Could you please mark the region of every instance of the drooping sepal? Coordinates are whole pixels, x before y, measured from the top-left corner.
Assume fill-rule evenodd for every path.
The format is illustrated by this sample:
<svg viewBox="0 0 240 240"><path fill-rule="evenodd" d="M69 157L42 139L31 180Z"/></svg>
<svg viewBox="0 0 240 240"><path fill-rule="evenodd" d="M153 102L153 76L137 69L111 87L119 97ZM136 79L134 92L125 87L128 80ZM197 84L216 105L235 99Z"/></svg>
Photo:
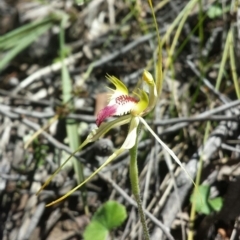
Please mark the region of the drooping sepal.
<svg viewBox="0 0 240 240"><path fill-rule="evenodd" d="M137 129L139 122L140 121L138 117L129 117L125 119L125 116L122 117L123 122L126 120L130 121L129 133L121 148L117 150L111 155L108 158L101 166L88 177L81 183L77 186L71 190L63 196L56 200L46 205L47 207L50 206L51 206L63 200L74 192L90 180L99 172L106 166L111 162L124 151L133 147L136 141L137 133ZM107 125L107 124L108 123L104 124ZM101 128L100 126L99 130Z"/></svg>

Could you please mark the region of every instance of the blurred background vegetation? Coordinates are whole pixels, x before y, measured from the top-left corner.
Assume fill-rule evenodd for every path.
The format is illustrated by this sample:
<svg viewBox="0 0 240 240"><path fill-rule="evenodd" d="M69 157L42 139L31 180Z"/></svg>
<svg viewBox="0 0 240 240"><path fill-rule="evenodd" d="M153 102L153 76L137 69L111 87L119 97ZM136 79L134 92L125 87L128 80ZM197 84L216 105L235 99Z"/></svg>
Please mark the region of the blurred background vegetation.
<svg viewBox="0 0 240 240"><path fill-rule="evenodd" d="M34 195L44 182L95 127L95 115L105 106L107 101L106 74L117 76L132 90L141 77L143 69L147 69L154 74L154 66L156 62L157 44L153 21L147 0L93 0L89 1L71 0L1 0L0 7L0 239L20 240L25 239L83 239L84 231L97 210L97 214L105 209L104 203L112 199L124 205L127 212L127 218L117 229L108 228L109 239L142 239L142 231L138 221L137 210L132 201L128 172L129 159L127 154L122 155L82 189L57 205L45 209L46 204L66 193L104 161L109 154L123 142L127 131L126 126L109 132L106 137L91 145L76 155L39 196ZM239 87L240 55L240 0L164 0L153 2L162 40L164 87L155 111L147 117L149 124L185 165L192 178L196 179L197 189L194 196L192 183L173 162L171 167L175 173L176 187L164 160L169 157L161 151L161 147L143 129L139 147L139 170L143 205L147 212L151 239L167 239L159 227L161 223L169 229L174 239L223 239L238 239L240 232L238 221L240 213L239 154L240 150L239 119L240 91Z"/></svg>

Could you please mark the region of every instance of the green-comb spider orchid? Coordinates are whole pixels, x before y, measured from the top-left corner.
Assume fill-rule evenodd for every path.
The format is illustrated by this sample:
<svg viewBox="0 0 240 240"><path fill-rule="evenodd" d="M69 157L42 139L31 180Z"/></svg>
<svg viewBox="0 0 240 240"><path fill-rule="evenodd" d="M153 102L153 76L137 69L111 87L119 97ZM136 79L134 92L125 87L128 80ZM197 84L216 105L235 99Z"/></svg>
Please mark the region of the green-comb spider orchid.
<svg viewBox="0 0 240 240"><path fill-rule="evenodd" d="M107 76L108 80L115 86L115 89L110 89L111 92L109 98L109 102L107 106L99 112L97 118L96 123L99 127L91 132L87 138L76 151L77 152L89 143L97 140L101 137L111 129L115 127L120 126L125 124L129 124L129 129L128 134L121 148L117 150L109 157L105 163L101 166L89 177L86 180L59 199L47 205L48 206L52 205L64 199L79 188L89 180L103 168L125 150L129 149L133 147L136 141L137 135L137 128L141 120L142 122L141 116L143 116L153 109L155 103L157 99L157 92L155 83L151 74L145 70L143 73L143 78L144 82L148 84L149 90L149 96L143 89L138 89L130 95L127 88L122 81L113 76ZM71 157L71 155L60 167L45 183L38 192L39 193L52 179L61 169ZM121 116L113 121L107 122L102 122L106 119L112 116Z"/></svg>
<svg viewBox="0 0 240 240"><path fill-rule="evenodd" d="M121 148L117 150L107 159L105 163L101 165L98 169L83 182L74 188L66 194L60 198L54 201L46 206L50 206L64 199L78 189L87 182L93 177L102 169L124 151L130 149L135 145L137 136L137 129L140 121L145 125L145 126L162 146L164 147L180 166L184 169L181 163L174 153L164 144L149 126L146 122L142 117L149 113L155 106L158 96L158 90L156 87L157 85L161 86L162 83L156 84L152 76L148 71L144 70L142 79L144 83L148 86L149 93L141 89L137 89L132 95L129 94L127 88L122 81L113 76L107 76L108 80L115 86L115 89L111 89L110 88L111 92L108 105L103 109L98 114L96 122L99 127L91 132L87 138L79 147L59 168L44 184L38 192L39 193L53 178L62 168L67 162L76 152L80 150L89 143L97 140L100 138L112 128L126 124L129 124L129 129L128 134ZM116 119L108 122L102 122L106 119L112 116L121 116Z"/></svg>
<svg viewBox="0 0 240 240"><path fill-rule="evenodd" d="M91 179L108 164L112 161L124 151L129 149L130 157L130 168L129 168L132 191L137 203L141 222L143 227L144 234L144 238L148 240L150 239L141 202L138 178L137 159L137 146L138 128L140 121L147 129L187 174L193 183L193 181L182 165L180 161L176 156L171 149L168 148L154 132L143 118L147 114L154 109L162 89L162 58L160 37L156 20L151 0L148 1L151 9L158 40L158 63L156 69L156 77L155 81L151 74L148 71L144 70L142 78L142 83L147 85L148 91L146 91L141 88L136 89L132 94L129 94L128 90L122 81L113 76L107 76L108 80L115 86L115 89L110 89L111 92L109 98L107 106L98 113L96 123L98 128L92 131L81 145L76 150L54 173L44 184L40 189L37 194L48 185L51 180L55 177L75 153L79 151L89 143L93 142L104 136L111 129L125 124L129 124L129 130L126 138L120 149L118 149L93 173L77 186L63 196L47 205L50 206L61 201L70 195ZM103 121L112 116L116 116L117 118L108 122Z"/></svg>

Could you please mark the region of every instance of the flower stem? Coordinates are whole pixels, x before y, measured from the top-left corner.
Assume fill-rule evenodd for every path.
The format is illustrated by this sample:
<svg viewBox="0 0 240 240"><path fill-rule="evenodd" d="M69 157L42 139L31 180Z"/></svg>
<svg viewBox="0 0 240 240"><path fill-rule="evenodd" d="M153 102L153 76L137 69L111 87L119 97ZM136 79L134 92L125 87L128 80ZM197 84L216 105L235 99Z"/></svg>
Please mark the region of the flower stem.
<svg viewBox="0 0 240 240"><path fill-rule="evenodd" d="M132 190L134 196L137 203L141 223L143 228L144 234L144 239L146 240L150 240L150 238L146 222L146 220L142 205L140 194L139 181L138 175L137 156L138 138L141 127L142 126L138 126L138 131L135 145L134 146L134 147L129 150L130 156L130 178Z"/></svg>

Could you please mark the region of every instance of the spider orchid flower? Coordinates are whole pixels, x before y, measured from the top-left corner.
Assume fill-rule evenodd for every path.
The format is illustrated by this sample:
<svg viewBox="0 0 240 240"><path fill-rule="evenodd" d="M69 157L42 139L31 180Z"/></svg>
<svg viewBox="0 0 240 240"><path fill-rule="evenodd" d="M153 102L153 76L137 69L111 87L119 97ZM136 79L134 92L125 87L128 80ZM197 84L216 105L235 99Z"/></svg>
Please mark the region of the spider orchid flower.
<svg viewBox="0 0 240 240"><path fill-rule="evenodd" d="M157 98L157 93L156 86L153 79L151 74L145 70L143 73L143 80L147 83L149 87L150 97L150 102L147 94L143 89L139 89L131 95L129 93L127 88L120 80L113 76L107 76L107 79L115 86L115 90L109 88L111 92L108 105L98 113L96 123L99 127L103 121L109 117L114 116L120 116L128 114L129 118L133 117L146 115L155 105ZM119 120L120 121L121 117Z"/></svg>
<svg viewBox="0 0 240 240"><path fill-rule="evenodd" d="M99 112L96 121L98 128L92 131L84 142L79 147L55 172L44 184L40 189L37 194L46 186L63 167L73 155L89 143L97 140L106 134L111 129L125 124L129 124L129 130L126 138L120 149L117 149L98 169L81 183L63 196L47 205L50 206L61 201L70 195L91 179L93 177L107 165L123 152L130 149L135 145L137 138L137 129L140 122L142 122L145 126L162 146L166 149L179 165L183 168L182 164L176 156L158 137L142 117L149 113L155 106L158 96L159 91L152 76L148 71L144 70L142 79L144 84L146 84L148 88L148 93L142 89L138 89L131 94L130 95L127 88L122 81L113 76L107 76L107 78L115 87L115 89L110 89L109 101L107 106ZM108 122L104 122L108 117L118 116L118 118Z"/></svg>

